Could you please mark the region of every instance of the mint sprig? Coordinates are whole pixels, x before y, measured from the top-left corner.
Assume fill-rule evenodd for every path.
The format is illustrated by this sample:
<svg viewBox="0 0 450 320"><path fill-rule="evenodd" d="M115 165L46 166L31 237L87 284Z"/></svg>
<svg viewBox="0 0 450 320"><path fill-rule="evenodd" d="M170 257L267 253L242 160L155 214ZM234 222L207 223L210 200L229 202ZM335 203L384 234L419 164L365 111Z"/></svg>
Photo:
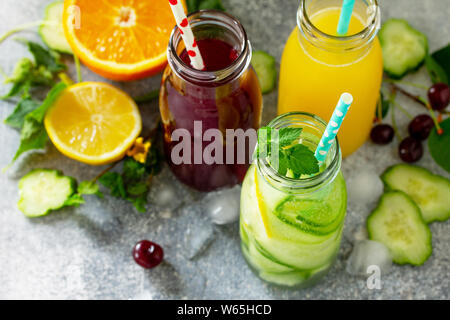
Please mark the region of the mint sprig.
<svg viewBox="0 0 450 320"><path fill-rule="evenodd" d="M302 128L286 128L276 129L268 127L262 127L258 133L258 141L257 156L267 156L270 164L277 170L280 175L286 175L289 169L294 178L298 178L302 175L312 175L319 172L319 164L312 151L307 147L299 143L300 136L302 132ZM275 152L278 152L278 168L274 167L276 161L270 161L274 159Z"/></svg>

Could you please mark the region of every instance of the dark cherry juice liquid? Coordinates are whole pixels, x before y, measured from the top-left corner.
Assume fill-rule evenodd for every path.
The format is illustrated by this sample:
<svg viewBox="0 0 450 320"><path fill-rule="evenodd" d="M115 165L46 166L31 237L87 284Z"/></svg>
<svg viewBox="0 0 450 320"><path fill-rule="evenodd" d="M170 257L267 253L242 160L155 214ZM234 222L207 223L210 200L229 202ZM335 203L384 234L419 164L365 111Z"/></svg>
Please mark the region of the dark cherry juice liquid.
<svg viewBox="0 0 450 320"><path fill-rule="evenodd" d="M261 121L262 101L261 93L256 73L251 67L227 83L219 85L215 83L199 84L181 78L173 72L169 65L164 73L160 100L160 109L165 131L164 140L166 156L171 169L180 181L200 191L210 191L224 187L229 187L242 182L250 163L240 164L226 164L226 155L225 134L226 129L258 129ZM194 147L194 121L201 121L202 133L209 129L219 129L223 136L223 163L206 164L203 159L201 164L194 164L195 153L200 153ZM218 71L231 66L238 57L238 53L230 44L218 39L204 39L197 42L205 64L205 71ZM178 165L174 164L171 157L173 148L181 142L172 140L172 133L177 129L185 129L190 133L191 141L191 164L182 163ZM185 49L179 56L187 66L190 66L190 59ZM240 151L246 153L246 160L251 151L249 144L246 144L245 149ZM201 153L212 142L204 141L201 145ZM235 142L234 156L238 150Z"/></svg>

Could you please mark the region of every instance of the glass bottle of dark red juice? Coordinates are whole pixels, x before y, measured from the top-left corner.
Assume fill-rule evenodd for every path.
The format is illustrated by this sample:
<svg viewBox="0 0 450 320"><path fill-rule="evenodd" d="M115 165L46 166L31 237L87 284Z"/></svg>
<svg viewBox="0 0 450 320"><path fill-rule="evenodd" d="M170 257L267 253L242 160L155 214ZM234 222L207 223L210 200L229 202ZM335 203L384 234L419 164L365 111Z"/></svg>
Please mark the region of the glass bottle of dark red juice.
<svg viewBox="0 0 450 320"><path fill-rule="evenodd" d="M252 142L261 123L262 97L257 75L251 65L252 48L245 31L241 24L233 17L223 12L207 10L194 13L188 17L205 65L205 70L197 70L192 67L178 28L175 28L171 36L168 51L168 65L164 72L160 94L160 109L164 130L164 142L166 156L171 169L180 181L200 191L210 191L225 187L229 187L242 182L249 165L249 158L254 146Z"/></svg>

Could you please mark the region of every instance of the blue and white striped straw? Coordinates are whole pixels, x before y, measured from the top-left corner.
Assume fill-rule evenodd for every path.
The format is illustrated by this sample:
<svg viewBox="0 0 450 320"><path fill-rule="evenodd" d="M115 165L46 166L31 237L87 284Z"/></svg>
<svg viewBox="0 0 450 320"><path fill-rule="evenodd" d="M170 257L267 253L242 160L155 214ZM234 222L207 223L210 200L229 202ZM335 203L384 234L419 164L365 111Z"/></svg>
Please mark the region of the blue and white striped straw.
<svg viewBox="0 0 450 320"><path fill-rule="evenodd" d="M355 2L355 0L343 0L343 3L339 21L337 30L337 34L343 36L347 34Z"/></svg>
<svg viewBox="0 0 450 320"><path fill-rule="evenodd" d="M328 124L316 150L315 155L316 159L321 163L325 161L327 154L333 143L337 134L348 111L353 101L353 96L348 93L343 93L340 98L338 103Z"/></svg>

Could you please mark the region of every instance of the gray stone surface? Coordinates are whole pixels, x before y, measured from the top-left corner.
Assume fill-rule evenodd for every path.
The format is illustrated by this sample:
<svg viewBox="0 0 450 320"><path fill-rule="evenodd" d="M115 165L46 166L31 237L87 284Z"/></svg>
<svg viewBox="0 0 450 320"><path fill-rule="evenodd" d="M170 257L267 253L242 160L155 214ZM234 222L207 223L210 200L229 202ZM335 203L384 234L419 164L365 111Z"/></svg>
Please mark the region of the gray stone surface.
<svg viewBox="0 0 450 320"><path fill-rule="evenodd" d="M239 250L238 224L215 228L213 242L195 259L186 259L186 238L193 223L208 223L194 202L202 196L179 185L167 169L157 178L155 189L165 182L173 185L182 200L169 208L153 208L146 214L138 213L127 203L108 197L103 200L89 198L88 203L80 208L63 210L40 219L31 220L24 217L16 208L18 179L32 168L44 167L57 168L80 179L92 178L101 169L80 164L62 156L50 145L46 153L31 155L0 176L0 298L85 299L174 299L181 298L248 299L449 299L450 228L448 222L432 224L434 254L422 267L394 266L392 273L382 278L382 290L368 290L364 279L349 276L345 271L345 259L349 254L355 233L358 235L371 208L367 206L349 206L344 238L338 261L324 280L313 288L301 291L284 290L268 286L255 277L246 266ZM255 48L269 51L279 61L285 40L295 24L296 0L223 0L225 7L242 21ZM394 17L405 18L429 35L431 49L436 49L450 42L449 0L381 0L383 18ZM370 168L380 174L387 166L399 162L396 152L396 143L387 147L376 147L367 142L357 153L344 161L343 170L347 179L361 171ZM25 0L1 0L0 5L0 34L19 24L40 19L43 9L49 1ZM144 238L153 239L164 247L167 259L161 266L151 271L144 271L133 262L130 251L135 242ZM0 167L6 167L13 155L20 139L18 133L0 124ZM26 54L24 47L13 41L9 40L0 46L0 66L9 73L17 59ZM131 94L144 93L157 87L160 79L156 77L149 80L119 85ZM276 92L265 97L264 122L276 115ZM435 164L428 154L418 163L437 173L450 177ZM157 111L156 102L142 107L147 124L151 124ZM399 102L414 114L422 112L420 107L400 96ZM4 119L14 107L13 103L0 102L0 118ZM410 81L429 83L425 71L410 76ZM86 80L101 79L84 68L83 73ZM399 114L400 128L406 128L407 118ZM20 36L35 38L35 33L25 33ZM8 88L1 86L0 95Z"/></svg>

